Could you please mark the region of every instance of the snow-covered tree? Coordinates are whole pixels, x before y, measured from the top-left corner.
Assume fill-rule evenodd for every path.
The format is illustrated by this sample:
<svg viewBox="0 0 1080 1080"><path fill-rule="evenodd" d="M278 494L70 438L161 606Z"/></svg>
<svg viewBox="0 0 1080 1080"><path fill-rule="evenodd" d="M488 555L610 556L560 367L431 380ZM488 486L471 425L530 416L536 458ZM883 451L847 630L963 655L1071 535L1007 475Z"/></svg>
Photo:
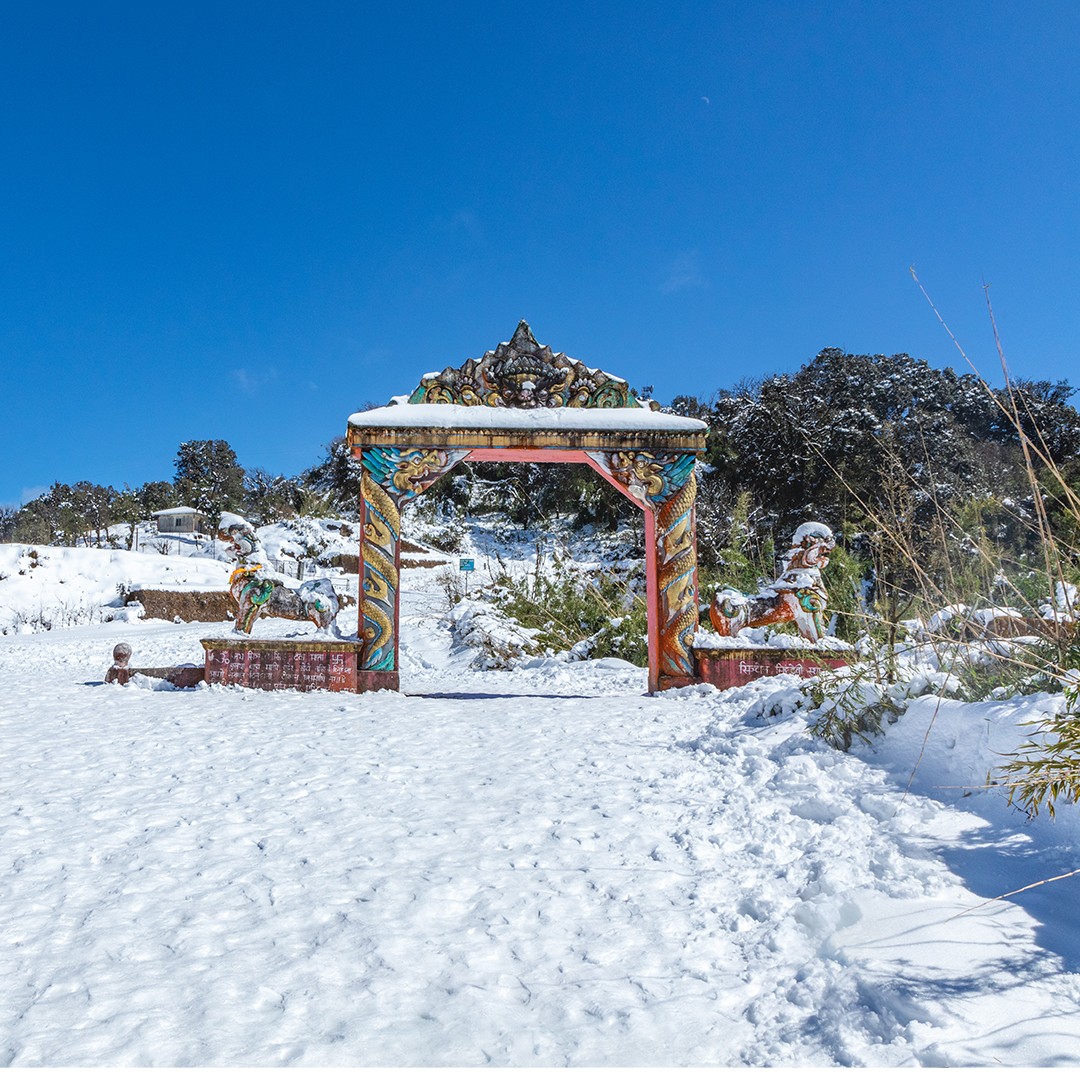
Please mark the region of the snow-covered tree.
<svg viewBox="0 0 1080 1080"><path fill-rule="evenodd" d="M10 506L0 506L0 543L10 542L14 537L18 514L17 508Z"/></svg>
<svg viewBox="0 0 1080 1080"><path fill-rule="evenodd" d="M150 481L138 488L135 494L139 502L140 510L140 517L144 519L149 518L154 512L175 506L178 502L177 494L173 484L167 481Z"/></svg>
<svg viewBox="0 0 1080 1080"><path fill-rule="evenodd" d="M291 517L296 512L300 498L300 488L296 479L287 478L280 474L272 474L260 467L247 471L244 481L246 512L254 517L269 520L277 518Z"/></svg>
<svg viewBox="0 0 1080 1080"><path fill-rule="evenodd" d="M174 484L177 495L181 502L192 505L213 520L223 511L239 510L243 507L245 470L241 467L231 446L225 440L191 440L181 444L175 461L176 469Z"/></svg>
<svg viewBox="0 0 1080 1080"><path fill-rule="evenodd" d="M327 443L322 461L307 470L298 478L299 487L310 489L328 497L339 513L356 515L358 511L361 469L359 463L353 459L346 438L339 436Z"/></svg>

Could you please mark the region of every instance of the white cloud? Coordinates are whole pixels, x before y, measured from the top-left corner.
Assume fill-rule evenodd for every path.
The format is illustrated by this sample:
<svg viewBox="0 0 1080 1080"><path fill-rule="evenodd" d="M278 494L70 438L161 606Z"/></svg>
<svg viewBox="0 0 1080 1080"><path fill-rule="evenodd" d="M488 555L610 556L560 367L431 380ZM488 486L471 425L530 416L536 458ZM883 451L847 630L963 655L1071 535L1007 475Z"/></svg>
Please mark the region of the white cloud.
<svg viewBox="0 0 1080 1080"><path fill-rule="evenodd" d="M440 220L439 226L451 234L462 234L470 240L480 242L483 238L483 229L479 217L473 211L465 209L458 209L447 219Z"/></svg>
<svg viewBox="0 0 1080 1080"><path fill-rule="evenodd" d="M694 251L687 251L678 254L666 268L665 275L659 286L659 290L666 295L690 289L706 288L710 284L700 268L698 252Z"/></svg>
<svg viewBox="0 0 1080 1080"><path fill-rule="evenodd" d="M239 391L247 395L254 395L266 386L277 382L277 371L273 368L253 371L247 368L233 369L229 374L232 381Z"/></svg>

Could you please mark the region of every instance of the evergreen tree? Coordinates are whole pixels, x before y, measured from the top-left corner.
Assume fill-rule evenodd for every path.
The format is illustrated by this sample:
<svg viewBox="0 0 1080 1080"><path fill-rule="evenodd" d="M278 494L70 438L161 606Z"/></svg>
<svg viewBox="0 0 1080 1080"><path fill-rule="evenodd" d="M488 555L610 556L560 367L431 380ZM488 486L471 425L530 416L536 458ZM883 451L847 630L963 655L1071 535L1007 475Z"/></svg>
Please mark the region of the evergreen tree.
<svg viewBox="0 0 1080 1080"><path fill-rule="evenodd" d="M113 507L118 495L115 489L85 481L79 481L72 490L73 502L85 523L85 537L88 544L93 540L93 544L100 547L109 527L115 522Z"/></svg>
<svg viewBox="0 0 1080 1080"><path fill-rule="evenodd" d="M913 512L924 516L934 508L993 493L1021 500L1027 483L1016 427L975 375L958 375L950 369L940 370L907 355L855 355L828 348L794 374L774 376L737 393L721 393L711 411L707 461L716 473L714 484L719 491L749 490L764 514L762 525L781 534L812 517L867 528L882 492L899 467L910 481ZM1013 396L997 390L997 398L1019 415L1027 433L1059 462L1080 450L1080 415L1067 402L1072 392L1066 383L1019 383L1013 386ZM683 397L679 408L692 414L701 404Z"/></svg>
<svg viewBox="0 0 1080 1080"><path fill-rule="evenodd" d="M260 468L247 471L244 481L245 497L244 501L245 513L256 518L270 519L290 517L296 513L300 500L300 487L297 479L289 479L281 475L274 475Z"/></svg>
<svg viewBox="0 0 1080 1080"><path fill-rule="evenodd" d="M238 463L235 452L225 440L192 440L181 444L176 458L175 491L181 502L203 512L211 521L215 521L223 511L236 511L242 508L245 494L244 487L245 470Z"/></svg>
<svg viewBox="0 0 1080 1080"><path fill-rule="evenodd" d="M18 512L17 508L10 506L0 506L0 543L4 543L11 542L14 538L18 516Z"/></svg>
<svg viewBox="0 0 1080 1080"><path fill-rule="evenodd" d="M139 516L141 520L149 519L154 512L171 508L177 505L179 501L173 484L167 481L149 481L136 490L135 495L139 504Z"/></svg>
<svg viewBox="0 0 1080 1080"><path fill-rule="evenodd" d="M346 438L339 436L326 445L324 455L321 461L300 475L298 487L307 488L329 497L337 512L347 516L358 515L361 467L352 456Z"/></svg>
<svg viewBox="0 0 1080 1080"><path fill-rule="evenodd" d="M55 542L56 536L55 529L46 505L41 499L35 499L24 505L17 513L13 536L14 542L34 544L50 544Z"/></svg>
<svg viewBox="0 0 1080 1080"><path fill-rule="evenodd" d="M123 523L129 526L127 541L129 549L133 547L135 542L137 525L145 517L138 493L129 487L125 487L123 491L117 494L112 503L112 512L115 523Z"/></svg>

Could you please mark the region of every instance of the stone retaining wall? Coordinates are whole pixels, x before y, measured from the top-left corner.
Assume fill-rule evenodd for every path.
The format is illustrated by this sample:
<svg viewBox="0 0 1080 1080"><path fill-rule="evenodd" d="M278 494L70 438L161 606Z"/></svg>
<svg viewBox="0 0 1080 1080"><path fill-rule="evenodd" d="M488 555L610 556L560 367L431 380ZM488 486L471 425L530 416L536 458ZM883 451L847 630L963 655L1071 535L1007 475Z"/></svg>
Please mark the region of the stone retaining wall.
<svg viewBox="0 0 1080 1080"><path fill-rule="evenodd" d="M235 618L235 604L228 591L189 591L154 589L135 589L122 596L126 604L137 600L144 608L143 618L185 622L232 622ZM338 593L338 599L343 608L355 605L355 596Z"/></svg>
<svg viewBox="0 0 1080 1080"><path fill-rule="evenodd" d="M138 601L144 608L144 618L163 619L169 621L194 622L219 622L230 621L235 618L235 604L227 591L178 591L151 589L136 589L124 595L125 602Z"/></svg>

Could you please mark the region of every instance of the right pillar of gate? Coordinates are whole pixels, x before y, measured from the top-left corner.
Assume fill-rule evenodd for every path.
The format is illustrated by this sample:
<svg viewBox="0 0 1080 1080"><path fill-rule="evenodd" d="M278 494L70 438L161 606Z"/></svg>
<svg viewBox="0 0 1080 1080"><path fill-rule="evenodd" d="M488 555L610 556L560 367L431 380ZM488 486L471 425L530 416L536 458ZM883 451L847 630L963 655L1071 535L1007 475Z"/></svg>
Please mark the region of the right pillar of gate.
<svg viewBox="0 0 1080 1080"><path fill-rule="evenodd" d="M694 471L696 454L631 450L588 453L594 466L645 512L649 666L649 693L698 682L692 643L698 627L697 558L695 516L697 486Z"/></svg>

